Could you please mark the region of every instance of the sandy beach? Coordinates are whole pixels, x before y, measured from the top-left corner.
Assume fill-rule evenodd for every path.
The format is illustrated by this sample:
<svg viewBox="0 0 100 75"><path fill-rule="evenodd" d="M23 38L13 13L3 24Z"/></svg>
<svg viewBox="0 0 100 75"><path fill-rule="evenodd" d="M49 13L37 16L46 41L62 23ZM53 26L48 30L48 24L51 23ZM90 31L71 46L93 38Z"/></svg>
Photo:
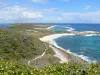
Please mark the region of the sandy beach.
<svg viewBox="0 0 100 75"><path fill-rule="evenodd" d="M66 36L71 36L72 34L72 36L76 34L70 33L63 33L61 34L53 34L45 36L41 38L38 38L42 41L45 42L49 42L51 44L53 40L59 37Z"/></svg>
<svg viewBox="0 0 100 75"><path fill-rule="evenodd" d="M62 48L58 46L57 45L53 40L59 37L64 36L72 36L76 34L69 33L71 34L67 33L63 33L61 34L54 34L45 36L41 38L39 38L40 40L49 44L49 45L55 53L55 55L54 56L60 59L60 62L58 63L63 63L70 62L70 61L78 63L82 62L86 62L84 60L79 57L69 53L67 51Z"/></svg>

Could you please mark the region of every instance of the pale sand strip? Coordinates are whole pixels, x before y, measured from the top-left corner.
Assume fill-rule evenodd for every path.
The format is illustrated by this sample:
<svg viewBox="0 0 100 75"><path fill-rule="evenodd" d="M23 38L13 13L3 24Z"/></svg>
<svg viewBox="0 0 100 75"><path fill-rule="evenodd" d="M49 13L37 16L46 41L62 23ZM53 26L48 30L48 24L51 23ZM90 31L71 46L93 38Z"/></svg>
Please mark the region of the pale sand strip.
<svg viewBox="0 0 100 75"><path fill-rule="evenodd" d="M49 42L51 45L52 41L53 40L57 38L63 36L65 36L76 35L72 33L68 34L70 33L63 33L61 34L54 34L45 36L41 38L38 38L42 41L45 42Z"/></svg>
<svg viewBox="0 0 100 75"><path fill-rule="evenodd" d="M65 50L62 48L58 48L53 45L50 45L50 46L54 51L54 52L57 54L53 55L60 59L60 63L63 63L70 62L70 61L74 63L80 63L87 62L85 61L79 57L69 53Z"/></svg>
<svg viewBox="0 0 100 75"><path fill-rule="evenodd" d="M65 57L62 51L61 51L55 47L51 45L49 46L54 50L55 54L54 56L58 58L60 58L60 63L68 62L68 58Z"/></svg>
<svg viewBox="0 0 100 75"><path fill-rule="evenodd" d="M72 34L66 33L62 33L64 34L54 34L46 36L45 36L42 38L40 38L41 41L49 43L51 48L54 50L55 54L54 56L60 59L61 60L60 63L64 63L70 61L79 62L83 62L83 60L82 59L71 54L67 53L68 52L64 50L64 49L57 46L55 47L56 44L53 42L53 40L59 37L64 36L69 36L73 35L71 36L75 35L71 33Z"/></svg>

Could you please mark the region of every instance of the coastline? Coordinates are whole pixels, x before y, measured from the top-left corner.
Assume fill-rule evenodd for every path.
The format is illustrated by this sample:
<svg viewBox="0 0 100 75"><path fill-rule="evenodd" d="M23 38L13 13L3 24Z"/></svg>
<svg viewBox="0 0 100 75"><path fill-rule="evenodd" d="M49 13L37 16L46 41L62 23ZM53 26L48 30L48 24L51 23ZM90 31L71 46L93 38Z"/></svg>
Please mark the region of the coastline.
<svg viewBox="0 0 100 75"><path fill-rule="evenodd" d="M49 44L50 48L52 48L52 51L56 54L52 56L59 58L61 60L60 63L66 62L64 63L71 61L76 62L77 59L78 61L77 62L81 61L82 62L91 62L89 63L93 62L97 62L94 60L90 60L89 57L83 55L79 55L70 51L68 48L68 50L64 49L57 45L57 44L54 40L57 38L64 36L87 36L85 37L94 36L100 36L100 32L92 31L84 31L80 32L76 31L68 32L51 32L46 30L52 29L51 28L55 26L52 25L50 26L43 28L45 27L40 28L42 27L33 28L37 31L40 32L39 30L41 30L42 33L42 30L44 30L41 36L40 35L41 33L39 33L39 36L40 37L38 37L40 41L45 42ZM35 34L36 37L38 34ZM46 33L45 31L47 31Z"/></svg>
<svg viewBox="0 0 100 75"><path fill-rule="evenodd" d="M86 61L82 59L82 58L68 52L64 49L58 46L53 40L60 37L65 36L73 36L76 34L70 33L71 34L67 33L63 33L61 34L53 34L45 36L41 38L38 38L43 42L45 42L49 44L50 48L52 48L52 49L55 53L55 55L54 56L60 59L60 62L58 63L66 63L70 62L79 63L86 62Z"/></svg>
<svg viewBox="0 0 100 75"><path fill-rule="evenodd" d="M64 49L62 48L63 49L59 48L55 47L57 46L51 45L50 46L56 54L54 56L59 58L60 60L59 64L60 63L66 63L70 62L77 63L82 63L86 62L86 61L77 56L74 55L69 53Z"/></svg>
<svg viewBox="0 0 100 75"><path fill-rule="evenodd" d="M45 29L50 29L54 27L55 27L55 25L53 26L53 25Z"/></svg>

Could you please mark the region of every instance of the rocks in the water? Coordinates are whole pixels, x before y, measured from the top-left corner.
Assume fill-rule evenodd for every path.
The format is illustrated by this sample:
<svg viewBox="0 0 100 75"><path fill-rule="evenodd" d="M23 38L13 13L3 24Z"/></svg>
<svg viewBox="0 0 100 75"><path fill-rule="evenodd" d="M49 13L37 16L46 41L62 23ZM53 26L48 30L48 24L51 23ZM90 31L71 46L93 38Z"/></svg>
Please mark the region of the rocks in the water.
<svg viewBox="0 0 100 75"><path fill-rule="evenodd" d="M92 31L86 31L82 32L73 32L74 34L79 36L92 35L100 35L100 32Z"/></svg>

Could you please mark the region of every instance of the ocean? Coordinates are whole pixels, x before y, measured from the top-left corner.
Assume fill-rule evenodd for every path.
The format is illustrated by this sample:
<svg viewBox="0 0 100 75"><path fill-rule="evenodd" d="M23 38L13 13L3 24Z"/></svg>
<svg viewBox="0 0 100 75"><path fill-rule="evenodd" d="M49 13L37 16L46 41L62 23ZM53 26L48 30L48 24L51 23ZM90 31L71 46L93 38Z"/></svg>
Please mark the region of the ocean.
<svg viewBox="0 0 100 75"><path fill-rule="evenodd" d="M2 23L1 25L0 23L0 28L6 28L12 25L10 24L6 24Z"/></svg>
<svg viewBox="0 0 100 75"><path fill-rule="evenodd" d="M66 51L70 53L80 57L85 60L89 62L95 62L100 61L100 36L63 36L58 38L57 38L52 41L57 45L55 46L59 47L64 48ZM74 31L72 32L77 31L79 32L82 31L80 32L85 31L96 31L100 32L100 24L65 24L67 23L63 24L63 23L61 24L57 23L59 24L55 24L50 28L48 29L55 31ZM6 28L12 25L9 24L0 24L0 27L2 28Z"/></svg>
<svg viewBox="0 0 100 75"><path fill-rule="evenodd" d="M51 28L50 29L50 30L59 31L100 31L100 24L63 24L65 25L61 24L56 24Z"/></svg>
<svg viewBox="0 0 100 75"><path fill-rule="evenodd" d="M53 40L56 44L56 46L58 46L65 49L66 51L80 57L88 62L96 62L100 61L100 36L63 36L58 38L57 38ZM66 24L62 25L56 24L58 25L55 25L50 28L50 30L57 31L74 31L72 32L77 31L79 32L82 31L80 32L85 31L96 31L100 32L100 24Z"/></svg>

